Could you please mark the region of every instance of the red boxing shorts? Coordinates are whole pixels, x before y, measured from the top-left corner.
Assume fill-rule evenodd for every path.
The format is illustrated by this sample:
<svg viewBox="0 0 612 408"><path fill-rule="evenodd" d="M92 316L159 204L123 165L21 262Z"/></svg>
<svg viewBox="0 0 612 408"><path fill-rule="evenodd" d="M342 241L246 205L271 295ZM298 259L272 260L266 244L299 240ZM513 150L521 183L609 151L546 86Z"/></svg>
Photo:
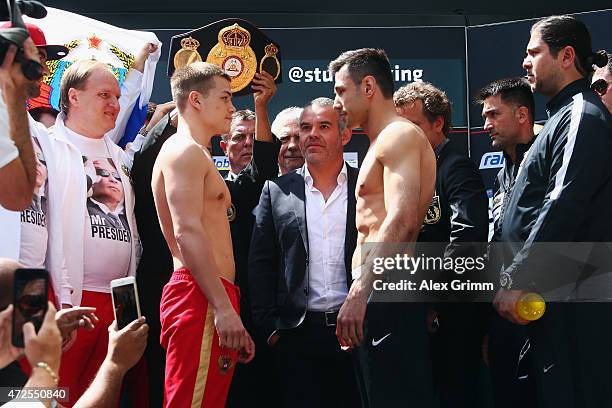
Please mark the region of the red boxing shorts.
<svg viewBox="0 0 612 408"><path fill-rule="evenodd" d="M165 387L164 407L191 407L224 408L239 352L219 347L219 339L214 323L213 309L193 278L188 269L181 268L175 271L163 290L160 307L161 333L160 339L161 345L166 351ZM221 279L235 312L239 314L239 287L222 278Z"/></svg>

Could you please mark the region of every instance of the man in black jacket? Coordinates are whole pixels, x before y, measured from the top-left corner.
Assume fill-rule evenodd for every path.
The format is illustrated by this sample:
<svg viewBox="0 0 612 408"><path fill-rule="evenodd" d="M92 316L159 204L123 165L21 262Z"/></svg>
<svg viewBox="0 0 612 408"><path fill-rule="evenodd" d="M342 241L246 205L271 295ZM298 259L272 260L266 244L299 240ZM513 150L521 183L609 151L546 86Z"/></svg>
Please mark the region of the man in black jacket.
<svg viewBox="0 0 612 408"><path fill-rule="evenodd" d="M341 351L335 333L337 314L347 295L351 281L351 258L356 245L355 208L355 188L358 171L343 162L343 147L350 139L350 131L340 119L331 99L319 97L305 107L300 119L300 148L307 162L303 168L267 182L264 186L256 213L249 260L249 280L254 320L261 338L266 339L276 357L279 382L275 385L279 394L274 406L291 407L355 407L360 405L350 354Z"/></svg>
<svg viewBox="0 0 612 408"><path fill-rule="evenodd" d="M529 83L523 78L508 78L494 81L481 89L476 97L476 102L482 106L482 116L485 120L484 130L489 132L494 150L502 150L505 163L495 179L493 203L493 215L494 231L489 250L489 269L492 274L498 274L502 264L499 244L501 233L502 218L505 211L506 201L510 194L521 163L534 140L534 124L535 104ZM527 369L531 360L530 343L526 327L514 324L503 318L491 308L487 343L488 359L496 407L500 408L521 406L526 408L535 406L534 382Z"/></svg>
<svg viewBox="0 0 612 408"><path fill-rule="evenodd" d="M240 308L241 319L246 329L252 336L256 344L256 357L248 364L240 364L236 368L228 396L227 408L240 408L245 406L258 407L267 407L273 404L274 393L270 380L273 373L271 357L267 345L256 338L251 309L250 294L248 282L248 259L251 235L254 222L253 210L257 205L264 183L278 175L277 159L280 147L271 131L267 108L269 102L276 92L276 86L271 76L266 71L255 78L253 89L257 91L254 95L255 113L248 110L237 111L234 115L229 135L222 135L221 146L229 159L230 169L225 179L233 201L227 215L230 225L236 274L235 284L239 286L241 291Z"/></svg>
<svg viewBox="0 0 612 408"><path fill-rule="evenodd" d="M400 88L393 96L398 114L411 121L422 129L435 152L437 160L436 185L434 196L418 238L418 242L441 243L424 249L429 256L448 257L468 257L475 258L483 256L483 246L473 244L486 242L488 231L488 205L484 185L477 167L470 159L455 151L448 138L448 134L451 127L451 105L445 93L432 85L424 82L414 82ZM442 407L472 407L478 404L478 372L480 367L481 343L483 332L483 306L475 303L467 303L465 299L455 299L465 302L459 304L442 302L435 305L430 313L430 328L432 344L434 375ZM477 280L466 271L465 276L452 272L445 280L460 279Z"/></svg>
<svg viewBox="0 0 612 408"><path fill-rule="evenodd" d="M612 315L610 277L603 274L610 266L601 268L602 261L609 261L612 255L604 243L612 242L612 165L612 118L598 96L592 91L586 78L592 71L592 64L603 66L607 61L592 52L590 34L584 24L570 16L552 16L539 21L531 28L531 36L523 64L532 90L548 96L547 111L549 118L522 162L505 208L500 239L504 242L504 268L500 274L500 289L494 303L500 315L514 323L528 325L533 351L533 367L538 391L538 407L599 407L612 405L612 389L609 385L609 369L612 365L611 334ZM546 311L540 319L530 323L517 314L517 302L525 292L541 293L546 301Z"/></svg>

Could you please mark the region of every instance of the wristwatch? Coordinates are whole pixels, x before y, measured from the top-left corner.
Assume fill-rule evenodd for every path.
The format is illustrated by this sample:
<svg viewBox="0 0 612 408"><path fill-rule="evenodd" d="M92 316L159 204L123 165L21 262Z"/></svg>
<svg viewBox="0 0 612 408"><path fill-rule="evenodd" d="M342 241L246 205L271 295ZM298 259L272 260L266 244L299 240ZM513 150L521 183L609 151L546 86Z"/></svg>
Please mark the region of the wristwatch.
<svg viewBox="0 0 612 408"><path fill-rule="evenodd" d="M513 283L512 278L510 274L506 272L502 272L500 276L500 281L499 279L500 285L501 287L506 290L510 290L512 286Z"/></svg>

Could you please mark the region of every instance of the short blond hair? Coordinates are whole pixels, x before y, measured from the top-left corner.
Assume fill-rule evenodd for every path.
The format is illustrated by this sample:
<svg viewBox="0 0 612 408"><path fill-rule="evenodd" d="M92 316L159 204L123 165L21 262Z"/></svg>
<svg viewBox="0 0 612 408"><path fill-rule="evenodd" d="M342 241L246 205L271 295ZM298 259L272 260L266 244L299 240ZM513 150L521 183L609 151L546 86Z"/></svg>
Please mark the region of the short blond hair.
<svg viewBox="0 0 612 408"><path fill-rule="evenodd" d="M112 69L107 64L94 60L80 60L75 62L68 68L67 68L62 77L60 87L60 110L67 115L69 111L69 97L68 93L71 88L81 90L85 89L85 85L87 80L95 70L100 69L106 70L112 73Z"/></svg>
<svg viewBox="0 0 612 408"><path fill-rule="evenodd" d="M216 65L204 62L197 62L175 70L170 80L172 97L175 102L179 112L183 112L186 106L187 101L190 91L196 91L201 93L205 96L213 86L213 77L219 77L231 81L231 77Z"/></svg>

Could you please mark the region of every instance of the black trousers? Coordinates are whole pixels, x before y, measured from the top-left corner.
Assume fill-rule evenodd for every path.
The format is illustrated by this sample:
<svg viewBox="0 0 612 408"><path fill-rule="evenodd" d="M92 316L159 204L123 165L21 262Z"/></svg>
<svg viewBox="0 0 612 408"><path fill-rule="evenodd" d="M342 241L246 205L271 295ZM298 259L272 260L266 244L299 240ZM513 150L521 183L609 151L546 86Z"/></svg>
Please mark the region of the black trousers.
<svg viewBox="0 0 612 408"><path fill-rule="evenodd" d="M423 303L372 302L368 304L364 324L364 343L355 350L358 362L358 377L361 389L364 408L408 407L429 408L434 406L432 368L429 338L427 333L426 318L427 305Z"/></svg>
<svg viewBox="0 0 612 408"><path fill-rule="evenodd" d="M160 345L161 324L160 319L160 303L163 287L168 281L173 271L172 258L164 256L165 252L160 249L157 253L153 249L144 250L136 275L140 299L141 313L146 317L149 330L144 356L147 362L147 370L149 386L149 401L151 407L159 407L163 406L164 392L165 364L165 351Z"/></svg>
<svg viewBox="0 0 612 408"><path fill-rule="evenodd" d="M241 408L245 407L254 408L267 408L276 406L277 396L277 385L276 374L273 351L269 346L266 341L256 336L250 318L250 314L244 313L246 305L245 306L241 299L241 318L245 327L252 337L255 343L256 351L254 359L249 364L238 364L236 365L226 403L226 408Z"/></svg>
<svg viewBox="0 0 612 408"><path fill-rule="evenodd" d="M335 326L327 326L322 322L310 321L306 319L301 325L294 329L280 332L280 339L273 348L278 377L278 386L275 388L279 394L274 406L290 408L327 408L357 408L361 406L359 391L356 384L354 365L351 353L341 351L335 333Z"/></svg>
<svg viewBox="0 0 612 408"><path fill-rule="evenodd" d="M486 325L486 313L488 305L481 303L441 303L432 306L438 313L439 328L431 336L434 378L436 389L439 399L441 408L471 408L476 406L480 396L483 392L478 380L482 357L482 341Z"/></svg>
<svg viewBox="0 0 612 408"><path fill-rule="evenodd" d="M532 370L532 359L533 351L530 345L528 327L515 324L502 317L491 306L488 345L489 366L495 404L495 408L513 408L518 407L533 408L537 406L534 374Z"/></svg>
<svg viewBox="0 0 612 408"><path fill-rule="evenodd" d="M612 407L612 302L558 303L549 302L544 317L527 325L533 349L532 371L534 372L537 391L538 408L608 408Z"/></svg>

